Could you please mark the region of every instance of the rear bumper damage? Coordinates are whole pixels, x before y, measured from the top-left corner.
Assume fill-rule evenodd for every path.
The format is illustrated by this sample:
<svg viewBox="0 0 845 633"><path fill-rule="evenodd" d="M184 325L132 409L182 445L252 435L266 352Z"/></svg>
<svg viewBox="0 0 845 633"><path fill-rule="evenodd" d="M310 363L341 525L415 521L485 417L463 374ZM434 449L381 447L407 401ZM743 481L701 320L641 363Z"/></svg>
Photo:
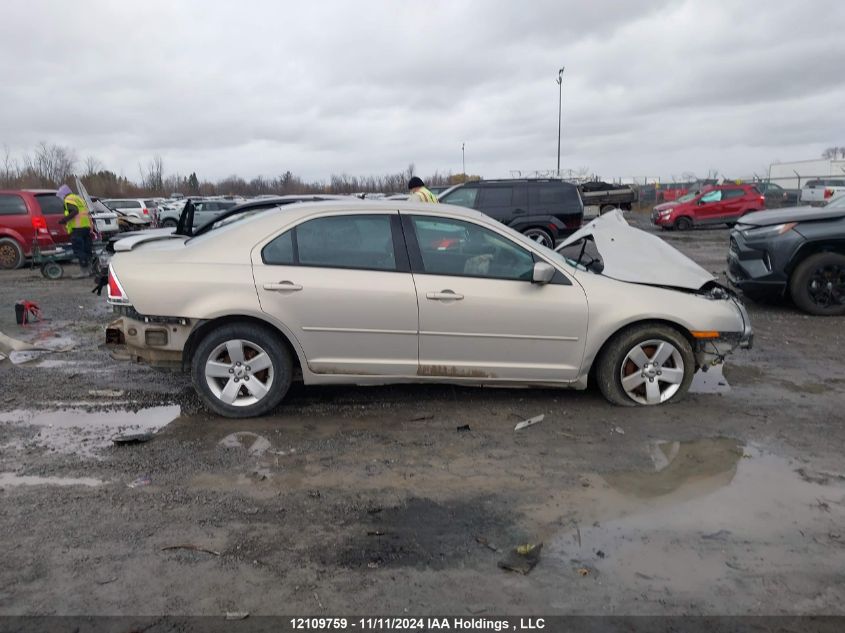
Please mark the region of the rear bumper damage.
<svg viewBox="0 0 845 633"><path fill-rule="evenodd" d="M152 366L178 369L182 368L183 351L196 324L189 319L178 317L163 317L140 315L130 306L115 306L115 312L121 316L107 325L105 333L106 345L114 359L146 363Z"/></svg>

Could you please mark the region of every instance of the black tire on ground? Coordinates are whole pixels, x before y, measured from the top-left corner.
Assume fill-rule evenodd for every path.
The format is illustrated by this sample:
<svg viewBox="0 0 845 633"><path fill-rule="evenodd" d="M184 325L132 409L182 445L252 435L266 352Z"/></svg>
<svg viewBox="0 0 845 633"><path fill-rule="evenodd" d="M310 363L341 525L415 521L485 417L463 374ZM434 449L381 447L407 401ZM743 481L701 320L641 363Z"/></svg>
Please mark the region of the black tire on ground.
<svg viewBox="0 0 845 633"><path fill-rule="evenodd" d="M43 264L40 269L43 276L48 279L55 280L62 278L64 271L63 267L58 262L50 261Z"/></svg>
<svg viewBox="0 0 845 633"><path fill-rule="evenodd" d="M616 334L605 346L596 360L596 370L595 374L600 390L607 400L618 406L636 406L641 405L627 395L622 385L621 374L626 356L638 344L652 339L671 343L680 353L684 364L684 375L679 390L665 402L677 402L685 396L692 381L695 370L695 357L691 346L686 337L677 330L667 325L646 323L632 326Z"/></svg>
<svg viewBox="0 0 845 633"><path fill-rule="evenodd" d="M523 234L531 239L539 242L542 240L543 245L553 249L555 245L555 240L552 234L546 229L539 227L530 227L530 228L523 230Z"/></svg>
<svg viewBox="0 0 845 633"><path fill-rule="evenodd" d="M684 231L689 230L693 228L693 224L691 219L686 216L681 216L675 221L674 226L675 230Z"/></svg>
<svg viewBox="0 0 845 633"><path fill-rule="evenodd" d="M161 227L168 228L173 227L174 229L177 225L177 221L174 220L170 218L166 218L168 219L164 219L161 223Z"/></svg>
<svg viewBox="0 0 845 633"><path fill-rule="evenodd" d="M215 413L228 418L245 418L263 415L273 410L285 396L290 386L292 378L292 355L277 333L267 326L251 323L232 323L213 329L200 341L191 360L192 379L195 389L207 407ZM205 367L211 353L220 345L229 341L238 339L257 345L263 349L270 358L273 377L270 391L256 403L244 406L237 406L225 403L212 392L205 377Z"/></svg>
<svg viewBox="0 0 845 633"><path fill-rule="evenodd" d="M24 263L24 253L23 249L15 239L9 238L0 238L0 269L17 269Z"/></svg>
<svg viewBox="0 0 845 633"><path fill-rule="evenodd" d="M795 304L802 310L813 315L826 316L836 316L845 315L845 254L826 252L809 256L797 266L790 277L789 286L790 295Z"/></svg>
<svg viewBox="0 0 845 633"><path fill-rule="evenodd" d="M616 205L610 204L604 204L600 209L600 215L614 210L617 208Z"/></svg>

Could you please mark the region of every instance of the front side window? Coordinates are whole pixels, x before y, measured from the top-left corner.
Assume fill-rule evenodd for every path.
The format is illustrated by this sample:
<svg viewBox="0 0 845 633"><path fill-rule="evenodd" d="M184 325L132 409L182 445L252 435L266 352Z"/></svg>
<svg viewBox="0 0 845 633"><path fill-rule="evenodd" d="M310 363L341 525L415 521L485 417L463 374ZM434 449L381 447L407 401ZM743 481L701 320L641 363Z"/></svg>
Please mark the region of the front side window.
<svg viewBox="0 0 845 633"><path fill-rule="evenodd" d="M391 227L391 215L349 215L324 217L307 221L273 240L262 251L263 261L267 264L283 265L287 264L333 268L345 268L379 270L396 270L396 260Z"/></svg>
<svg viewBox="0 0 845 633"><path fill-rule="evenodd" d="M534 263L531 253L495 232L472 223L452 219L421 216L413 216L412 220L422 258L424 274L481 277L500 279L531 281Z"/></svg>
<svg viewBox="0 0 845 633"><path fill-rule="evenodd" d="M456 205L471 208L475 208L476 201L479 191L477 187L460 187L443 197L440 201L444 203Z"/></svg>
<svg viewBox="0 0 845 633"><path fill-rule="evenodd" d="M14 194L0 194L0 216L15 215L27 215L27 208L22 197Z"/></svg>

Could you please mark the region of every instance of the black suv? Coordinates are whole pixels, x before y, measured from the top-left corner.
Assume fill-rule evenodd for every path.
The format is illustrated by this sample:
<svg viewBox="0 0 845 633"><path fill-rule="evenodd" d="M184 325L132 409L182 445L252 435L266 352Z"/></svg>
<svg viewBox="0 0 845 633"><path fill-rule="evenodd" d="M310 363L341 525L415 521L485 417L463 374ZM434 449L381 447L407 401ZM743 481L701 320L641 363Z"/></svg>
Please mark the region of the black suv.
<svg viewBox="0 0 845 633"><path fill-rule="evenodd" d="M449 189L440 196L439 202L476 209L522 233L549 248L553 248L557 240L570 234L581 227L584 212L583 205L577 186L558 179L503 179L469 182Z"/></svg>

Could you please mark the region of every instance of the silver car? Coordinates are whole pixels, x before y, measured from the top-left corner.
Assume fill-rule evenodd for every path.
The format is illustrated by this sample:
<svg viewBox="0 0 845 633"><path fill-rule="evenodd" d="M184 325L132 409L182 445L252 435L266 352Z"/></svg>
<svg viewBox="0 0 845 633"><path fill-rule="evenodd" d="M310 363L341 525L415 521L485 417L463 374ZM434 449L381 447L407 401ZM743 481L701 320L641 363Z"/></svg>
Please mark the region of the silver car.
<svg viewBox="0 0 845 633"><path fill-rule="evenodd" d="M110 267L109 298L119 316L107 329L107 343L120 346L136 360L190 370L196 390L210 409L228 418L267 414L282 401L294 377L310 385L350 383L364 385L407 382L445 382L469 385L585 387L594 379L607 399L618 405L652 405L679 400L686 392L696 370L721 361L735 346L751 346L751 327L743 305L708 273L657 237L629 227L619 212L609 213L586 226L561 245L562 253L549 250L477 211L452 206L391 202L329 202L293 204L245 215L194 239L170 234L140 235L119 241Z"/></svg>

